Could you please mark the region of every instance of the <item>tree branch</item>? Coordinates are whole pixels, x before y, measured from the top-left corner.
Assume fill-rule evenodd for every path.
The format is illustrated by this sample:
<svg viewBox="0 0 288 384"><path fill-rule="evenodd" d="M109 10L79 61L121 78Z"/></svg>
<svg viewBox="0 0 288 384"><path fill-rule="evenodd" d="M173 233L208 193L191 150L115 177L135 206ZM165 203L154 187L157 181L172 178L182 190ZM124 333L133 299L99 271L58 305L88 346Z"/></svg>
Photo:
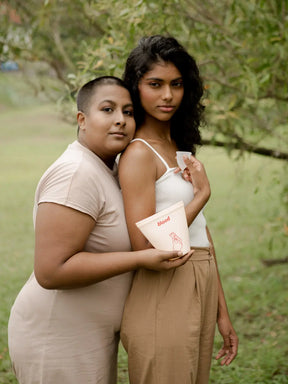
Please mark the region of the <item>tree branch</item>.
<svg viewBox="0 0 288 384"><path fill-rule="evenodd" d="M261 260L264 265L269 267L277 264L281 264L288 263L288 257L284 257L286 258L278 259L265 259Z"/></svg>
<svg viewBox="0 0 288 384"><path fill-rule="evenodd" d="M288 161L288 153L280 151L278 151L274 149L270 149L262 147L258 147L251 144L243 141L241 142L228 142L211 139L202 139L202 143L205 145L220 147L227 147L230 149L244 150L248 152L258 154L263 156L270 157L277 159Z"/></svg>
<svg viewBox="0 0 288 384"><path fill-rule="evenodd" d="M75 67L69 56L66 51L63 44L62 43L58 22L56 23L54 23L53 27L52 36L57 50L61 56L64 63L65 63L66 67L70 69L70 70L74 70L76 68Z"/></svg>

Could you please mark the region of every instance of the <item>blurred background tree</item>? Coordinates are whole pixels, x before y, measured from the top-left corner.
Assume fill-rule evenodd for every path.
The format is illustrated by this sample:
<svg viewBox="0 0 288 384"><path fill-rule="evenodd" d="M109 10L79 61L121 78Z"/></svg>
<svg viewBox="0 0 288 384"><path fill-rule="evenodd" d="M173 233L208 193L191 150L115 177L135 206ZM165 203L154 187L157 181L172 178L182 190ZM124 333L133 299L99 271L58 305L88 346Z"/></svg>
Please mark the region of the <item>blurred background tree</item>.
<svg viewBox="0 0 288 384"><path fill-rule="evenodd" d="M209 179L218 186L211 196L217 203L211 205L206 214L220 244L221 271L230 296L231 313L235 313L237 326L244 341L239 363L230 372L216 373L214 381L223 383L240 382L258 383L260 375L263 383L286 383L287 373L287 333L284 325L287 318L286 272L280 267L268 271L257 266L259 260L269 265L287 262L288 210L288 181L287 177L288 155L288 97L286 67L288 60L288 0L101 0L0 0L0 65L10 60L17 63L20 69L15 76L7 76L19 85L14 94L25 116L10 107L5 119L7 105L1 100L9 98L9 89L3 91L7 83L3 80L0 86L0 119L4 117L1 127L2 203L4 236L2 244L3 305L0 309L0 322L6 326L10 307L23 278L23 261L30 272L31 245L28 234L30 220L28 212L32 189L31 174L37 180L40 164L44 167L51 155L66 145L70 130L65 128L60 135L58 121L47 117L48 108L54 116L56 102L61 108L61 117L75 124L75 95L80 86L94 77L105 74L121 76L127 56L143 35L168 34L175 36L195 58L199 65L206 89L204 101L207 113L207 125L202 128L203 143L213 146L223 146L230 157L224 156L225 152L214 148L198 152L200 159L205 158L205 165L213 164ZM0 337L0 383L7 383L10 367L5 336ZM30 88L34 90L39 101L44 95L54 101L44 108L45 114L32 110L26 115ZM22 74L30 85L21 90ZM17 124L10 124L10 113Z"/></svg>
<svg viewBox="0 0 288 384"><path fill-rule="evenodd" d="M171 0L161 1L133 0L111 1L97 0L92 1L82 0L42 0L9 0L0 3L0 61L11 59L23 62L46 62L59 82L57 85L63 100L72 100L78 88L89 79L105 73L121 76L126 58L141 36L153 34L170 34L176 37L196 59L200 67L207 92L204 102L207 107L208 125L203 131L204 144L225 146L228 150L238 148L240 154L247 151L282 159L288 160L287 106L288 96L286 68L288 56L288 0L253 0L249 1L227 0L219 2L196 0ZM66 116L70 115L70 109L66 106Z"/></svg>
<svg viewBox="0 0 288 384"><path fill-rule="evenodd" d="M10 0L0 2L0 61L11 59L23 62L46 62L58 82L57 86L63 101L71 100L80 86L89 79L102 74L122 75L124 64L130 50L134 47L141 36L153 34L170 34L176 37L196 59L200 67L206 90L207 90L204 102L207 107L208 124L203 130L204 143L219 146L225 146L228 150L237 148L240 154L249 151L276 158L288 160L287 106L288 96L286 68L288 56L288 0L253 0L249 1L227 0L219 2L196 0L168 0L164 1L132 0L109 0L96 0L92 1L82 0L42 0ZM71 109L66 106L66 116L70 115Z"/></svg>

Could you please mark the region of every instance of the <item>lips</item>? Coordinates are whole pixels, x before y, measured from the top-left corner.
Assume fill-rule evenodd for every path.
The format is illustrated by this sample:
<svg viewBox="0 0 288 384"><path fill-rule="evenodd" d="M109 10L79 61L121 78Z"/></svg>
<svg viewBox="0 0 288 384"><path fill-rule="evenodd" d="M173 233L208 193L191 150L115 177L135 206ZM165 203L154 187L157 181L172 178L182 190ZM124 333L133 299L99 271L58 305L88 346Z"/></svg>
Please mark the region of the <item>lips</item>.
<svg viewBox="0 0 288 384"><path fill-rule="evenodd" d="M171 112L175 110L175 107L170 105L161 105L157 107L163 112Z"/></svg>
<svg viewBox="0 0 288 384"><path fill-rule="evenodd" d="M122 131L116 131L115 132L111 132L108 134L118 137L126 137L127 135Z"/></svg>

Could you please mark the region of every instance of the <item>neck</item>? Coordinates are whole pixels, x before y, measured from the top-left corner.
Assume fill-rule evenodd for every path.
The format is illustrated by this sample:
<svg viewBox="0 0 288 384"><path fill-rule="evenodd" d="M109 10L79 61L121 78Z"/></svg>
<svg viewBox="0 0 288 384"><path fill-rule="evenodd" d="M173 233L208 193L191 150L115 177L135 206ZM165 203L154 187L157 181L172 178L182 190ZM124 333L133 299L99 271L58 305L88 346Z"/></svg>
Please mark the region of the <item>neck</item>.
<svg viewBox="0 0 288 384"><path fill-rule="evenodd" d="M113 170L113 169L115 162L116 157L110 158L112 157L108 157L108 158L103 156L96 153L96 154L106 165L106 166L112 170Z"/></svg>
<svg viewBox="0 0 288 384"><path fill-rule="evenodd" d="M101 153L96 152L91 148L87 145L85 141L78 137L78 142L82 145L88 149L100 158L106 165L106 166L112 170L113 170L114 164L115 164L116 154L115 156L111 155L107 155L101 152Z"/></svg>
<svg viewBox="0 0 288 384"><path fill-rule="evenodd" d="M144 121L142 125L137 129L136 136L149 138L151 140L166 141L171 142L171 136L170 131L171 121L163 121L152 119L146 116L145 120Z"/></svg>

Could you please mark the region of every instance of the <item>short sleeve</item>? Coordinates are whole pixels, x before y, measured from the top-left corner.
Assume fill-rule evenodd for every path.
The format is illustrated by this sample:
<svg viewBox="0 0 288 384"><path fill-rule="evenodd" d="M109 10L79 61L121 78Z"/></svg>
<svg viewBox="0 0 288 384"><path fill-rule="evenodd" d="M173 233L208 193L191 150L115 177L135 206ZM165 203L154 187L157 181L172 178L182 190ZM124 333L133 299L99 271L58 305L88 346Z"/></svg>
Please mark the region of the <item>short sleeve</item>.
<svg viewBox="0 0 288 384"><path fill-rule="evenodd" d="M105 197L100 178L95 169L89 163L85 163L85 161L74 161L56 163L47 170L39 182L36 193L36 203L51 202L63 205L85 213L91 216L96 222L98 216L102 209L105 202Z"/></svg>

